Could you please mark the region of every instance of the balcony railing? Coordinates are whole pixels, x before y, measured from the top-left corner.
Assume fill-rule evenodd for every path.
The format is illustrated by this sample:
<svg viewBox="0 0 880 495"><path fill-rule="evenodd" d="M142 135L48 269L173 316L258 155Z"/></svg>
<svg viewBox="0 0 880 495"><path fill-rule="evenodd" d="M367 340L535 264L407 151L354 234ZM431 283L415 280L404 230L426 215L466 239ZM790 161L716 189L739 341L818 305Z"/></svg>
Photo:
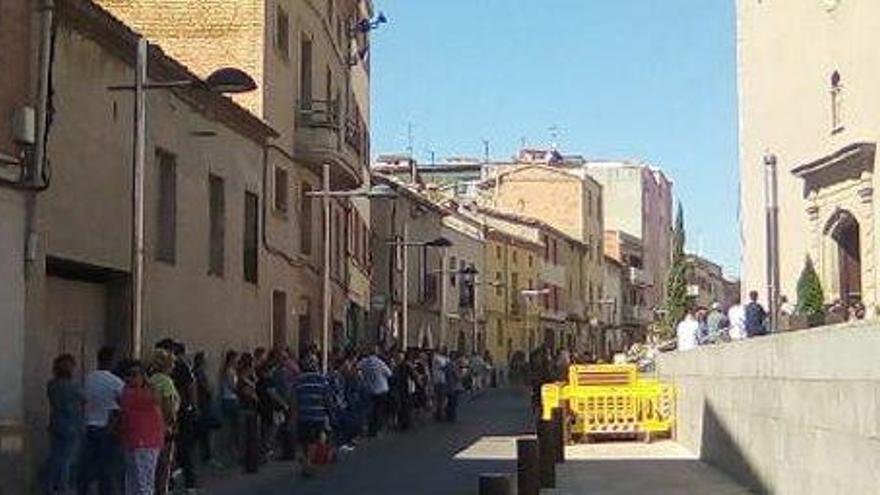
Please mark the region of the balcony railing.
<svg viewBox="0 0 880 495"><path fill-rule="evenodd" d="M339 129L340 124L341 105L338 99L328 100L323 100L314 99L310 100L300 100L298 103L298 126L303 127Z"/></svg>

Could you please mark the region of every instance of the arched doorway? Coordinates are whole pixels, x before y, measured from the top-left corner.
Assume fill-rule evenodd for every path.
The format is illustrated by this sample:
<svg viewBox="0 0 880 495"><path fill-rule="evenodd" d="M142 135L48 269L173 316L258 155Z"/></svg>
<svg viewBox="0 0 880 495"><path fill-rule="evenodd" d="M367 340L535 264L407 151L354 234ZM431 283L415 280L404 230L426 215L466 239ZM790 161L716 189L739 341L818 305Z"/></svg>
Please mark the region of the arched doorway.
<svg viewBox="0 0 880 495"><path fill-rule="evenodd" d="M862 294L861 271L860 225L858 221L849 211L839 210L832 218L828 225L826 230L836 245L836 275L840 300L846 303L861 301Z"/></svg>

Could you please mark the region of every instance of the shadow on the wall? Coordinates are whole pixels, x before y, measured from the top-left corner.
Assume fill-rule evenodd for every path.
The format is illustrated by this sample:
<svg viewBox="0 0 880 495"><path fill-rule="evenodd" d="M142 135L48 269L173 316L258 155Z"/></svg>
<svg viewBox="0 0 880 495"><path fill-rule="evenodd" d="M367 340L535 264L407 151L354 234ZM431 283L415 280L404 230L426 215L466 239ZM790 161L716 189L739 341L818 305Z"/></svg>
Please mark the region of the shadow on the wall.
<svg viewBox="0 0 880 495"><path fill-rule="evenodd" d="M770 489L745 456L740 446L720 420L715 410L711 404L704 402L700 454L701 459L726 473L739 483L756 493L771 493Z"/></svg>

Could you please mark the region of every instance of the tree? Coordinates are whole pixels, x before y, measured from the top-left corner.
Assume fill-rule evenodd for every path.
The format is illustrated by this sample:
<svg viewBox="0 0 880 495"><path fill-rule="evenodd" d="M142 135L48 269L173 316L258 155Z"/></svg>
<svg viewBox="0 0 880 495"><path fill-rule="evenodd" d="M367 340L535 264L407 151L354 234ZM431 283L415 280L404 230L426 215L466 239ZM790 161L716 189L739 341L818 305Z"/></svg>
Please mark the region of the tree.
<svg viewBox="0 0 880 495"><path fill-rule="evenodd" d="M798 303L797 307L798 313L809 317L818 316L824 314L824 298L821 283L810 257L808 256L799 278L797 285L797 291Z"/></svg>
<svg viewBox="0 0 880 495"><path fill-rule="evenodd" d="M671 336L677 323L683 319L688 307L688 302L686 278L687 266L684 248L686 240L686 234L684 222L683 206L679 202L673 232L672 255L672 263L668 274L666 299L665 304L664 332Z"/></svg>

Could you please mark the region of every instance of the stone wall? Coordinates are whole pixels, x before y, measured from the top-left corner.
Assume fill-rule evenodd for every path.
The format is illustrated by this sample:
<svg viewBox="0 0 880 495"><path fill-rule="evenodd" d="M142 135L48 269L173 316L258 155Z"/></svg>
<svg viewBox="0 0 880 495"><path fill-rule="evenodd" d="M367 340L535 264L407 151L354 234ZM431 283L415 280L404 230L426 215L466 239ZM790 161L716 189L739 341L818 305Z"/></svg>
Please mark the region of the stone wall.
<svg viewBox="0 0 880 495"><path fill-rule="evenodd" d="M698 453L702 459L718 467L757 492L790 493L875 493L880 483L880 370L876 354L880 347L880 326L876 323L859 323L784 334L660 356L657 373L679 386L677 440Z"/></svg>

